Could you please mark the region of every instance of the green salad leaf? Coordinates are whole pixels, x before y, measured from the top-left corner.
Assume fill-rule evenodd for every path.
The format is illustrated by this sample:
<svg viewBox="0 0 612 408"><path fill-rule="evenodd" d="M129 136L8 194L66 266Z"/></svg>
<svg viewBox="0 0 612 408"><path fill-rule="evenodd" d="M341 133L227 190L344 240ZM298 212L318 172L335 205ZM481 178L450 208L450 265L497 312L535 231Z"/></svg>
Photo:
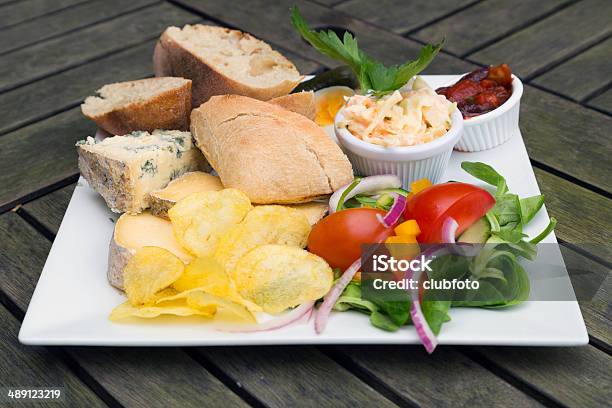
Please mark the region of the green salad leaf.
<svg viewBox="0 0 612 408"><path fill-rule="evenodd" d="M433 45L429 44L422 47L416 60L410 61L400 65L386 66L382 63L369 56L359 49L357 39L346 30L341 40L333 30L326 30L317 31L311 30L307 23L301 15L298 8L294 6L291 10L291 20L295 28L303 38L321 53L333 59L343 62L351 68L357 77L360 85L361 92L365 94L371 91L376 94L385 94L398 89L405 85L409 80L427 67L438 53L443 45L443 41Z"/></svg>
<svg viewBox="0 0 612 408"><path fill-rule="evenodd" d="M481 162L465 162L461 164L462 169L474 177L496 187L495 195L496 205L485 215L491 227L492 238L495 238L497 243L504 242L510 244L520 244L526 247L525 236L523 232L523 226L530 222L541 208L544 202L544 195L539 195L521 199L515 194L509 193L505 179L490 166ZM556 224L556 219L551 217L549 224L542 233L539 234L529 242L534 245L538 243L552 231ZM531 253L536 251L530 250L525 253Z"/></svg>

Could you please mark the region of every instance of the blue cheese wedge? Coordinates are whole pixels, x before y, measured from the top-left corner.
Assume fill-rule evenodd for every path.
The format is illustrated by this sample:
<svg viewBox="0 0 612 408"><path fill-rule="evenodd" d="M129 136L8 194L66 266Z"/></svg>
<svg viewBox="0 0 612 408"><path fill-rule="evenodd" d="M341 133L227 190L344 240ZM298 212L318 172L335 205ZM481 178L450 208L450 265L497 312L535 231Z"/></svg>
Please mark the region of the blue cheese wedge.
<svg viewBox="0 0 612 408"><path fill-rule="evenodd" d="M172 180L187 172L207 169L206 160L193 142L190 132L156 130L151 133L138 131L127 135L110 137L98 142L91 137L77 143L79 169L84 178L88 181L89 185L102 196L111 210L120 213L138 214L150 206L150 192L163 188Z"/></svg>

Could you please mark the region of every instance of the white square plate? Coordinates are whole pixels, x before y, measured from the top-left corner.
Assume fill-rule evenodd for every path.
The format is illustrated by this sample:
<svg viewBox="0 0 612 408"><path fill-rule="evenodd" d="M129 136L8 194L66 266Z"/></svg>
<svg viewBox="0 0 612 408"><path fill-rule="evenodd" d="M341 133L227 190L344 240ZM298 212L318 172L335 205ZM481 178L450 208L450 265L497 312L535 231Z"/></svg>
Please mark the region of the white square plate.
<svg viewBox="0 0 612 408"><path fill-rule="evenodd" d="M254 333L229 333L216 330L214 325L193 319L163 319L133 323L113 323L108 320L109 312L126 298L106 282L108 248L116 216L110 212L101 198L80 178L33 295L19 334L19 339L23 344L46 345L172 346L299 344L417 344L419 340L413 326L407 326L394 333L382 331L370 325L368 317L356 312L332 312L325 333L316 336L312 324L295 325L275 331ZM439 340L439 344L572 346L588 343L588 336L577 301L529 301L509 309L492 310L459 308L451 310L452 321L443 325ZM490 164L506 178L511 191L523 197L540 193L520 132L496 149L475 153L453 152L444 180L476 182L459 167L462 161L480 161ZM525 233L531 234L542 230L549 222L545 208L531 223ZM449 84L456 80L458 76L423 76L434 87ZM560 291L574 293L566 272L555 279ZM547 263L561 266L565 270L560 251L556 259L546 259ZM545 242L556 242L556 238L551 234Z"/></svg>

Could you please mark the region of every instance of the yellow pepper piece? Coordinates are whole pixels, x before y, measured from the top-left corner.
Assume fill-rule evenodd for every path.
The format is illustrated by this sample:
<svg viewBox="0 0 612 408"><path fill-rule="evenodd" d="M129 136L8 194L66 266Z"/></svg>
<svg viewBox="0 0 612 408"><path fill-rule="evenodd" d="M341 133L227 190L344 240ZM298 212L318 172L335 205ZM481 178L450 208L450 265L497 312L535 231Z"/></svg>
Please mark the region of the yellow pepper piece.
<svg viewBox="0 0 612 408"><path fill-rule="evenodd" d="M385 239L385 244L387 244L387 248L391 256L396 259L404 259L409 260L419 255L420 252L420 248L414 236L392 236Z"/></svg>
<svg viewBox="0 0 612 408"><path fill-rule="evenodd" d="M424 178L415 181L410 184L411 191L414 195L415 194L431 186L432 184L428 179Z"/></svg>
<svg viewBox="0 0 612 408"><path fill-rule="evenodd" d="M402 223L395 227L394 232L399 236L410 236L414 237L418 236L421 232L417 221L413 219L414 220L409 220Z"/></svg>
<svg viewBox="0 0 612 408"><path fill-rule="evenodd" d="M413 244L417 243L416 237L414 236L391 236L387 238L386 237L385 244Z"/></svg>

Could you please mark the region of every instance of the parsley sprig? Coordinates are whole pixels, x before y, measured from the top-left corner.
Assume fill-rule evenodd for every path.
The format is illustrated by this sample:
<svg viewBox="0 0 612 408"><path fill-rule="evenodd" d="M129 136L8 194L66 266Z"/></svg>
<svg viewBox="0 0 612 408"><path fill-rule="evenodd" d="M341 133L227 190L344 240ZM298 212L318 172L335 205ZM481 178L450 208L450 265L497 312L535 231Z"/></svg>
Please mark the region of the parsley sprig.
<svg viewBox="0 0 612 408"><path fill-rule="evenodd" d="M321 53L333 59L341 61L349 66L355 73L360 84L361 92L365 94L371 92L378 95L386 94L402 87L413 77L426 68L441 49L444 41L434 45L428 44L421 48L418 59L399 65L386 66L382 63L369 56L359 49L357 39L348 32L344 33L342 41L333 30L326 30L317 31L311 30L295 5L291 11L291 19L294 26L303 38Z"/></svg>

